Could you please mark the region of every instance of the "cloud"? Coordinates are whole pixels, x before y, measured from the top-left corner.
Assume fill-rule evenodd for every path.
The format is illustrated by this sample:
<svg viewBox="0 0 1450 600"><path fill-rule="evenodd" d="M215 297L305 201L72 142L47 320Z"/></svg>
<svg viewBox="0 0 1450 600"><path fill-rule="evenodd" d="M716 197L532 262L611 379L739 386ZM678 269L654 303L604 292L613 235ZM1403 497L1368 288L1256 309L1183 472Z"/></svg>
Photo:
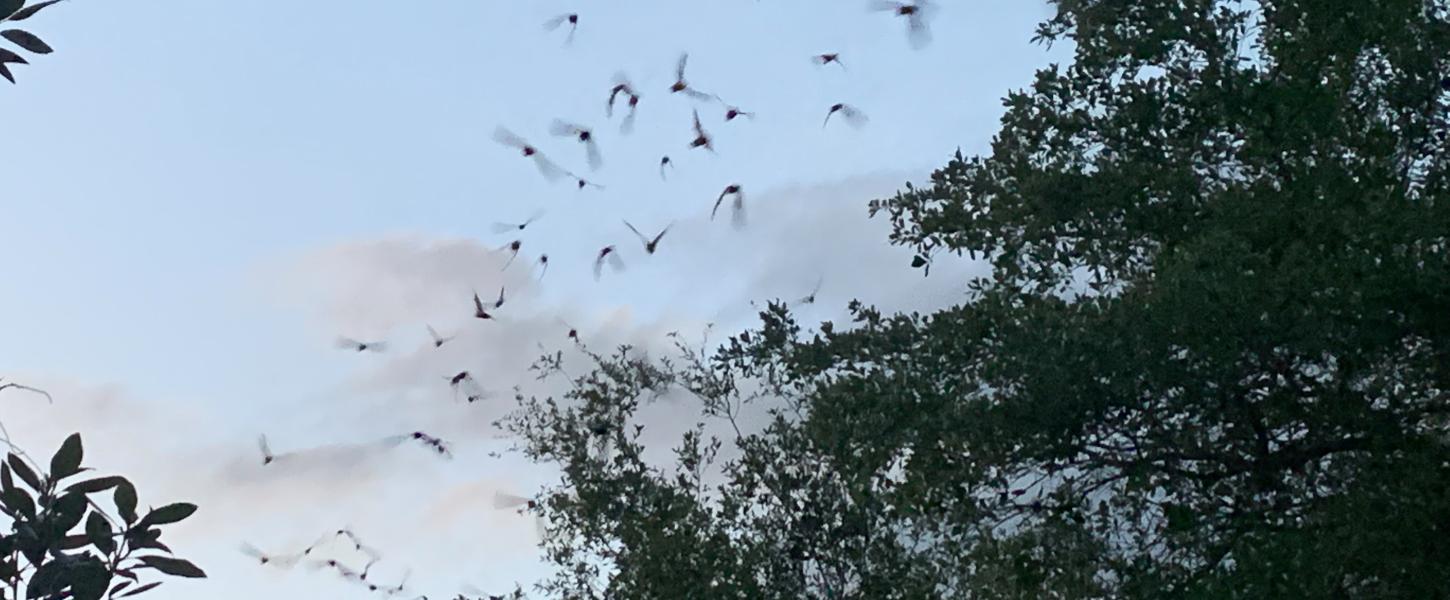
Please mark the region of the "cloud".
<svg viewBox="0 0 1450 600"><path fill-rule="evenodd" d="M566 335L572 325L597 353L626 343L654 357L673 354L670 331L707 348L749 325L766 299L796 300L822 281L816 304L796 307L804 322L844 319L846 303L854 297L887 310L927 310L960 301L966 275L984 267L966 262L934 266L930 279L907 267L911 253L886 244L887 222L866 219L865 201L892 194L910 176L892 173L779 190L747 190L748 225L741 231L701 214L677 221L655 255L646 255L627 231L617 239L629 269L595 281L588 276L589 241L554 246L565 264L540 281L533 270L535 237L525 237L524 252L505 270L504 242L410 233L341 242L263 265L251 277L264 298L305 316L324 376L335 381L288 404L225 406L167 398L139 398L116 385L86 385L58 378L26 380L55 394L56 402L2 395L5 422L21 444L36 451L54 448L69 431L83 431L93 464L137 479L144 502L193 501L202 506L196 517L175 530L178 552L203 562L214 579L245 578L261 592L334 594L347 585L319 574L260 571L235 549L242 539L267 549L299 548L329 530L348 524L386 554L382 569L393 578L412 565L417 588L432 593L466 582L488 589L505 589L538 573L533 519L490 506L495 491L527 495L557 476L514 455L492 456L511 444L491 424L514 407L514 387L533 395L560 395L566 381L536 381L528 368L543 351L563 351L567 372L582 376L590 365ZM698 403L685 392L673 389L637 413L652 459L666 462L681 430L700 420ZM381 445L377 440L419 429L452 442L456 458L443 461L416 444ZM446 378L464 369L493 395L470 404L450 390ZM331 348L332 336L389 340L386 353L354 353ZM493 321L472 318L471 294L493 299L502 285L508 299ZM255 437L263 431L275 452L306 451L263 466ZM158 589L161 598L203 590L182 583ZM434 348L424 324L456 338Z"/></svg>

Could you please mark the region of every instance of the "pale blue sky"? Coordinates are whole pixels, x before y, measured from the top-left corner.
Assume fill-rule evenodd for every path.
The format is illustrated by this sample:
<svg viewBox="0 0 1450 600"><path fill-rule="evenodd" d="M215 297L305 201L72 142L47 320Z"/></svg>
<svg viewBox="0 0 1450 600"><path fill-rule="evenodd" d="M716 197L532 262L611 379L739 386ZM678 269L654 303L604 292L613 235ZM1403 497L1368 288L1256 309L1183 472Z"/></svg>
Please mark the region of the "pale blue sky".
<svg viewBox="0 0 1450 600"><path fill-rule="evenodd" d="M329 347L334 324L318 318L320 298L288 295L285 266L332 247L405 235L428 239L478 239L491 248L510 240L489 233L488 224L546 209L515 270L546 250L553 264L531 302L599 312L627 307L637 319L711 320L739 312L745 300L788 294L757 269L726 269L739 250L724 223L681 229L646 268L621 216L648 230L703 217L725 183L742 182L754 201L772 189L775 202L790 203L792 191L878 173L887 186L942 165L955 149L983 152L997 129L1003 93L1028 83L1033 69L1064 56L1027 43L1046 4L1032 1L940 1L931 46L912 52L900 21L850 0L633 0L623 3L468 0L255 2L74 0L49 9L24 24L57 50L15 70L20 85L1 84L0 205L0 375L28 375L84 385L113 384L149 407L185 406L245 440L299 404L337 395L357 363ZM582 192L545 182L527 161L489 139L495 125L506 125L570 168L585 173L581 147L546 134L556 116L596 127L605 168L587 175L608 189ZM688 50L690 82L759 115L754 121L723 122L723 108L698 106L720 154L688 150L691 102L666 92L676 56ZM644 93L635 134L623 138L602 113L612 75L626 70ZM593 253L605 243L618 243L632 262L629 274L595 283L588 272ZM819 123L835 101L857 105L872 119L863 130ZM540 29L545 19L568 10L582 14L574 45ZM384 321L398 328L380 332L411 350L421 335L421 324ZM802 246L823 244L838 232L812 229L812 215L798 211ZM827 272L857 269L818 255L799 269ZM849 69L813 65L812 54L840 51ZM660 182L655 165L664 153L678 164L669 183ZM764 257L800 253L779 236ZM239 598L254 588L219 589L176 587ZM834 209L864 217L866 195ZM837 290L829 301L842 306L856 290ZM48 409L6 405L0 415ZM217 561L231 558L215 548L199 550ZM671 256L672 247L713 244ZM881 238L849 241L875 248Z"/></svg>

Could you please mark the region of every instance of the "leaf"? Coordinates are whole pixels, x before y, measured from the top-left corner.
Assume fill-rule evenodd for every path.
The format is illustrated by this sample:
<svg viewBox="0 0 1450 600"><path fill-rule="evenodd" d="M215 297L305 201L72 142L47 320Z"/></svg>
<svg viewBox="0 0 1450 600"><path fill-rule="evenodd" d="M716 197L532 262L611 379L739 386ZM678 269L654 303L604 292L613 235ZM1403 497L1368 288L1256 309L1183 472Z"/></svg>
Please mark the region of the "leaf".
<svg viewBox="0 0 1450 600"><path fill-rule="evenodd" d="M56 596L65 588L64 577L68 565L64 562L58 560L43 564L31 574L26 590L26 597L31 599Z"/></svg>
<svg viewBox="0 0 1450 600"><path fill-rule="evenodd" d="M0 462L0 492L7 492L14 488L13 478L7 462Z"/></svg>
<svg viewBox="0 0 1450 600"><path fill-rule="evenodd" d="M25 58L5 48L0 48L0 64L6 63L29 64Z"/></svg>
<svg viewBox="0 0 1450 600"><path fill-rule="evenodd" d="M7 66L2 62L0 62L0 76L3 76L13 84L15 81L13 75Z"/></svg>
<svg viewBox="0 0 1450 600"><path fill-rule="evenodd" d="M195 578L206 578L205 572L187 560L156 556L143 556L138 559L147 566L166 574L182 577Z"/></svg>
<svg viewBox="0 0 1450 600"><path fill-rule="evenodd" d="M66 488L66 492L76 492L84 494L88 494L106 490L128 482L124 477L118 476L107 476L75 483Z"/></svg>
<svg viewBox="0 0 1450 600"><path fill-rule="evenodd" d="M35 505L33 500L29 494L24 490L20 488L12 488L12 489L0 495L0 499L12 512L21 514L32 519L36 516Z"/></svg>
<svg viewBox="0 0 1450 600"><path fill-rule="evenodd" d="M136 509L137 503L137 495L134 486L127 481L117 485L113 496L113 500L121 517L129 524L134 523L137 519Z"/></svg>
<svg viewBox="0 0 1450 600"><path fill-rule="evenodd" d="M113 537L113 530L109 522L99 512L91 512L86 521L86 535L93 546L108 556L115 551L116 543Z"/></svg>
<svg viewBox="0 0 1450 600"><path fill-rule="evenodd" d="M52 478L58 480L79 473L83 454L81 438L79 433L73 433L63 442L60 448L52 458L50 465ZM4 35L8 32L0 32L0 35Z"/></svg>
<svg viewBox="0 0 1450 600"><path fill-rule="evenodd" d="M11 16L10 21L15 22L26 20L41 10L63 0L47 0L22 9Z"/></svg>
<svg viewBox="0 0 1450 600"><path fill-rule="evenodd" d="M81 534L79 535L72 535L62 538L58 545L59 550L72 550L79 549L91 543L87 535Z"/></svg>
<svg viewBox="0 0 1450 600"><path fill-rule="evenodd" d="M174 552L165 544L154 538L142 540L133 543L132 547L144 549L155 549L160 550L169 554L174 554Z"/></svg>
<svg viewBox="0 0 1450 600"><path fill-rule="evenodd" d="M148 591L157 587L164 582L156 581L138 587L116 597L126 597L136 595Z"/></svg>
<svg viewBox="0 0 1450 600"><path fill-rule="evenodd" d="M42 487L41 480L39 476L18 456L12 453L8 457L8 462L13 472L35 491L39 491ZM0 52L4 52L1 48ZM4 57L1 53L0 57Z"/></svg>
<svg viewBox="0 0 1450 600"><path fill-rule="evenodd" d="M80 523L85 516L87 504L85 495L76 493L67 493L54 502L51 508L51 519L54 532L57 536L65 535L73 528Z"/></svg>
<svg viewBox="0 0 1450 600"><path fill-rule="evenodd" d="M110 596L114 596L119 592L130 586L134 582L127 580L123 580L112 588L110 592Z"/></svg>
<svg viewBox="0 0 1450 600"><path fill-rule="evenodd" d="M148 525L160 525L178 522L192 515L197 509L196 505L188 503L173 503L150 511L137 525L137 527L144 527Z"/></svg>
<svg viewBox="0 0 1450 600"><path fill-rule="evenodd" d="M16 11L20 10L24 3L24 0L0 0L0 21L16 13Z"/></svg>
<svg viewBox="0 0 1450 600"><path fill-rule="evenodd" d="M38 37L31 33L23 30L15 29L0 31L0 36L25 49L36 54L49 54L54 50Z"/></svg>

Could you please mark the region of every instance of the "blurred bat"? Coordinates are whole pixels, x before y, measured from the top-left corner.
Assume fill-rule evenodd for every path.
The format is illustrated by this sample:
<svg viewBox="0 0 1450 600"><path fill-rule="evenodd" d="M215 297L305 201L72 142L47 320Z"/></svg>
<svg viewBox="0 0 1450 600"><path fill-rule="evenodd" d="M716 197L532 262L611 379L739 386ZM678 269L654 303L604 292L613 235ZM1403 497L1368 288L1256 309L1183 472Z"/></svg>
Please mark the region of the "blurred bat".
<svg viewBox="0 0 1450 600"><path fill-rule="evenodd" d="M928 13L933 12L934 6L927 0L914 0L910 2L904 2L889 0L871 0L870 9L876 11L888 11L906 20L908 41L913 49L922 49L931 42L931 33L927 25Z"/></svg>
<svg viewBox="0 0 1450 600"><path fill-rule="evenodd" d="M548 268L549 263L549 259L547 254L541 254L537 261L538 264L542 267L538 279L541 281L546 273Z"/></svg>
<svg viewBox="0 0 1450 600"><path fill-rule="evenodd" d="M811 292L807 295L797 300L797 304L813 304L816 300L816 296L820 289L823 283L823 276L821 276Z"/></svg>
<svg viewBox="0 0 1450 600"><path fill-rule="evenodd" d="M501 144L518 149L523 156L531 158L542 175L549 181L556 181L564 175L565 171L546 157L524 139L499 125L493 135L494 140Z"/></svg>
<svg viewBox="0 0 1450 600"><path fill-rule="evenodd" d="M501 251L508 250L510 253L510 257L501 270L506 270L515 259L521 248L522 240L516 240L498 249Z"/></svg>
<svg viewBox="0 0 1450 600"><path fill-rule="evenodd" d="M577 344L582 343L579 337L578 330L573 326L561 318L557 318L558 322L568 328L567 338L572 340Z"/></svg>
<svg viewBox="0 0 1450 600"><path fill-rule="evenodd" d="M823 53L813 57L813 61L820 65L836 64L844 70L847 68L841 60L839 53Z"/></svg>
<svg viewBox="0 0 1450 600"><path fill-rule="evenodd" d="M473 300L475 308L474 318L489 320L494 318L491 314L487 312L478 294L475 289L473 296Z"/></svg>
<svg viewBox="0 0 1450 600"><path fill-rule="evenodd" d="M685 72L688 59L688 53L682 53L678 60L676 68L676 80L670 87L670 93L683 93L697 100L712 101L718 101L719 97L713 94L708 93L692 88L688 83L685 77Z"/></svg>
<svg viewBox="0 0 1450 600"><path fill-rule="evenodd" d="M396 445L410 440L416 441L434 452L443 458L452 460L453 456L447 442L420 431L416 431L409 434L387 437L383 441L391 445Z"/></svg>
<svg viewBox="0 0 1450 600"><path fill-rule="evenodd" d="M379 341L377 342L361 342L350 338L339 336L335 342L337 348L354 350L358 352L370 351L377 352L381 352L385 350L387 346L386 342Z"/></svg>
<svg viewBox="0 0 1450 600"><path fill-rule="evenodd" d="M535 509L537 505L535 500L503 492L496 491L494 498L493 505L495 509L504 510L525 506L530 510Z"/></svg>
<svg viewBox="0 0 1450 600"><path fill-rule="evenodd" d="M659 163L659 172L662 180L667 180L666 171L667 166L673 171L674 166L669 156L666 155L662 157Z"/></svg>
<svg viewBox="0 0 1450 600"><path fill-rule="evenodd" d="M491 227L492 232L497 234L515 230L521 231L540 218L544 215L544 210L537 210L527 219L521 223L511 223L495 222Z"/></svg>
<svg viewBox="0 0 1450 600"><path fill-rule="evenodd" d="M727 106L725 114L725 122L733 121L736 117L746 117L752 119L755 117L754 113L748 112L734 106Z"/></svg>
<svg viewBox="0 0 1450 600"><path fill-rule="evenodd" d="M661 239L669 230L672 224L668 226L661 231L652 239L647 237L642 234L631 224L627 221L623 221L626 226L638 237L644 246L647 253L652 255L656 250Z"/></svg>
<svg viewBox="0 0 1450 600"><path fill-rule="evenodd" d="M562 137L571 137L585 145L587 162L591 170L598 170L602 164L602 158L591 130L580 125L558 119L555 119L551 124L549 131L551 135Z"/></svg>
<svg viewBox="0 0 1450 600"><path fill-rule="evenodd" d="M468 371L463 371L451 377L447 378L454 393L455 401L459 390L464 391L467 402L472 403L488 398L490 394L474 379Z"/></svg>
<svg viewBox="0 0 1450 600"><path fill-rule="evenodd" d="M731 207L732 211L732 224L737 228L745 226L745 210L743 190L739 184L732 184L725 187L715 203L711 213L711 220L713 221L721 205L728 196L733 198Z"/></svg>
<svg viewBox="0 0 1450 600"><path fill-rule="evenodd" d="M454 339L457 336L448 336L446 337L442 336L430 325L424 324L433 342L434 347L437 348Z"/></svg>
<svg viewBox="0 0 1450 600"><path fill-rule="evenodd" d="M495 309L500 308L505 302L505 288L501 286L499 294L496 300L493 305Z"/></svg>
<svg viewBox="0 0 1450 600"><path fill-rule="evenodd" d="M381 587L381 590L388 596L392 596L400 594L406 589L406 585L411 575L411 569L405 570L403 576L397 585ZM422 598L426 599L426 595Z"/></svg>
<svg viewBox="0 0 1450 600"><path fill-rule="evenodd" d="M641 97L638 91L630 81L626 74L621 71L614 75L611 91L606 107L606 118L612 118L616 99L620 94L624 94L629 111L621 122L620 129L621 134L628 134L632 132L637 112L637 107Z"/></svg>
<svg viewBox="0 0 1450 600"><path fill-rule="evenodd" d="M290 555L274 555L265 553L246 542L242 542L240 546L241 552L257 560L260 565L269 565L284 569L290 569L296 565L302 558L302 554Z"/></svg>
<svg viewBox="0 0 1450 600"><path fill-rule="evenodd" d="M868 120L865 114L855 107L842 103L838 103L831 106L823 122L823 129L827 126L832 116L839 113L851 127L859 128L865 124Z"/></svg>
<svg viewBox="0 0 1450 600"><path fill-rule="evenodd" d="M599 280L601 276L603 266L607 261L616 272L624 270L625 266L621 259L619 258L614 245L609 245L600 250L594 263L593 271L595 279Z"/></svg>
<svg viewBox="0 0 1450 600"><path fill-rule="evenodd" d="M551 32L557 29L563 24L567 22L570 27L565 41L565 45L572 44L577 29L578 21L578 15L574 13L570 13L554 17L546 21L543 25L544 30Z"/></svg>
<svg viewBox="0 0 1450 600"><path fill-rule="evenodd" d="M689 146L693 148L703 147L712 152L714 152L711 138L702 126L697 109L693 114L693 128L696 136Z"/></svg>
<svg viewBox="0 0 1450 600"><path fill-rule="evenodd" d="M281 458L285 458L289 454L277 455L273 454L270 448L265 435L260 435L258 439L258 444L263 457L263 466L267 465Z"/></svg>
<svg viewBox="0 0 1450 600"><path fill-rule="evenodd" d="M359 572L344 565L340 562L334 559L327 559L310 562L308 566L314 570L327 569L332 569L341 577L347 581L358 582L362 581L360 577Z"/></svg>
<svg viewBox="0 0 1450 600"><path fill-rule="evenodd" d="M592 187L598 189L604 189L605 186L587 180L571 173L571 177L575 178L577 182L577 187L582 190L586 187Z"/></svg>

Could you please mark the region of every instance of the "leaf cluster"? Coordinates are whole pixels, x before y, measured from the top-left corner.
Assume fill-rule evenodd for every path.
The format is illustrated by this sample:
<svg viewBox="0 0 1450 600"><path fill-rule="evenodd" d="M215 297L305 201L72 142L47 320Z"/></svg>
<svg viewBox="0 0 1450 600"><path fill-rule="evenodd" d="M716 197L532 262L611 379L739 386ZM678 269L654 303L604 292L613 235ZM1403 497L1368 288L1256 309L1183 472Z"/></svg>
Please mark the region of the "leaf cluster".
<svg viewBox="0 0 1450 600"><path fill-rule="evenodd" d="M132 483L120 475L80 479L90 469L82 467L83 449L80 434L73 434L64 441L45 469L18 453L10 453L0 465L0 513L9 520L8 532L0 535L0 599L71 598L78 600L130 597L158 587L162 581L142 582L146 569L177 577L202 578L206 573L190 562L173 556L170 548L160 540L162 526L180 522L196 512L195 504L174 503L138 512L138 493ZM107 496L114 511L108 512L98 503Z"/></svg>
<svg viewBox="0 0 1450 600"><path fill-rule="evenodd" d="M24 29L8 28L8 24L18 23L27 20L44 9L63 0L45 0L27 5L25 0L0 0L0 27L7 27L0 30L0 37L17 47L33 54L48 54L52 52L52 48L36 35ZM28 60L13 50L0 46L0 75L12 83L16 81L10 69L9 64L28 64Z"/></svg>

